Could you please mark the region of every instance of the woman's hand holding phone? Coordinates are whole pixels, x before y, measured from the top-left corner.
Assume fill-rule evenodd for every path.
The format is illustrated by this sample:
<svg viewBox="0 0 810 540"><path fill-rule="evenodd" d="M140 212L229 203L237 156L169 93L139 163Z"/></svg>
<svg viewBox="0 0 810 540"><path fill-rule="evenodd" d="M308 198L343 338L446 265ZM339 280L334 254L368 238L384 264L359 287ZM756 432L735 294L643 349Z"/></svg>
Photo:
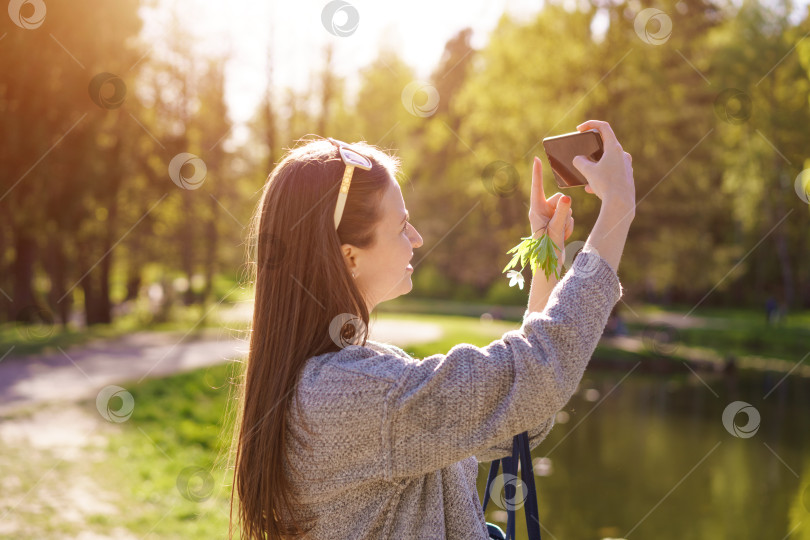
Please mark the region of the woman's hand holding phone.
<svg viewBox="0 0 810 540"><path fill-rule="evenodd" d="M589 185L585 191L596 194L603 202L599 215L582 251L595 251L617 272L631 223L635 216L635 189L632 171L632 159L629 153L623 151L608 123L603 121L589 120L576 127L580 131L591 129L597 129L603 139L603 155L597 163L583 156L576 156L571 163L587 178Z"/></svg>
<svg viewBox="0 0 810 540"><path fill-rule="evenodd" d="M596 129L600 134L603 142L604 152L600 160L596 163L584 156L576 156L571 164L582 173L588 181L584 191L597 195L604 203L623 206L634 211L635 205L635 190L632 165L632 156L623 150L607 121L589 120L577 126L577 130L581 132L591 129Z"/></svg>

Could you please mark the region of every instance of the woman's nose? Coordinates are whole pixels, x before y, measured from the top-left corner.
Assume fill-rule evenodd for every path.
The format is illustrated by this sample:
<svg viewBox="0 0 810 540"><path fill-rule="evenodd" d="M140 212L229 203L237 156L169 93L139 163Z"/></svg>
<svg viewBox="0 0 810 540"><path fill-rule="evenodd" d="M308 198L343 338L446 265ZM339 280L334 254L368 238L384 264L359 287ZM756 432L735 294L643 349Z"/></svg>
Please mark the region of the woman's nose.
<svg viewBox="0 0 810 540"><path fill-rule="evenodd" d="M416 238L412 238L412 244L414 248L417 248L422 246L423 242L423 240L421 236L418 232L414 226L413 230L415 237Z"/></svg>

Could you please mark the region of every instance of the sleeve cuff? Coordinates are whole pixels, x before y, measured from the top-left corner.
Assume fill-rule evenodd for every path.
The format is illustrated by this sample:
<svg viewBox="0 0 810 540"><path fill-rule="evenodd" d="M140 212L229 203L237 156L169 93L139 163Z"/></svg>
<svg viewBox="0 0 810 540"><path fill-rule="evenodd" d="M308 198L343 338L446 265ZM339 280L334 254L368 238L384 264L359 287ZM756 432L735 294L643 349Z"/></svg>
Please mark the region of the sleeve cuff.
<svg viewBox="0 0 810 540"><path fill-rule="evenodd" d="M593 280L601 285L600 290L604 291L608 299L615 305L623 296L623 288L618 277L617 273L607 261L595 251L579 251L570 268L554 289L561 287L565 281L576 278ZM542 312L530 312L528 306L523 315L523 324L532 315L540 315Z"/></svg>

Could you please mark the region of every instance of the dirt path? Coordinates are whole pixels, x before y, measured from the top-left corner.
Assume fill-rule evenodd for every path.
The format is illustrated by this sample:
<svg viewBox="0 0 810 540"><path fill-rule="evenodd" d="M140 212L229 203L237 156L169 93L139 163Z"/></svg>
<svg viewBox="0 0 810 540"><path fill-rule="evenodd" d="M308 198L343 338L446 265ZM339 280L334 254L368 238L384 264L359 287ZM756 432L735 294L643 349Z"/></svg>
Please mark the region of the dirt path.
<svg viewBox="0 0 810 540"><path fill-rule="evenodd" d="M98 341L78 347L27 357L7 356L0 364L0 417L29 405L52 402L74 402L81 399L94 397L107 385L151 377L159 377L221 363L247 354L249 343L225 332L213 330L192 338L175 333L138 332L113 340ZM442 331L438 325L406 321L373 321L368 332L371 339L393 343L400 346L433 341L441 337Z"/></svg>
<svg viewBox="0 0 810 540"><path fill-rule="evenodd" d="M112 384L168 375L225 362L247 354L248 343L229 330L208 330L192 338L178 333L138 332L113 340L101 340L68 349L24 357L9 354L0 363L0 538L67 538L85 540L112 538L127 540L137 538L119 526L103 534L91 532L90 524L100 516L114 518L120 511L120 494L104 486L93 471L94 463L104 459L107 442L115 435L115 427L93 411L76 404L79 400L96 397L101 389ZM373 321L369 330L369 338L402 346L439 339L442 333L440 326L408 321Z"/></svg>

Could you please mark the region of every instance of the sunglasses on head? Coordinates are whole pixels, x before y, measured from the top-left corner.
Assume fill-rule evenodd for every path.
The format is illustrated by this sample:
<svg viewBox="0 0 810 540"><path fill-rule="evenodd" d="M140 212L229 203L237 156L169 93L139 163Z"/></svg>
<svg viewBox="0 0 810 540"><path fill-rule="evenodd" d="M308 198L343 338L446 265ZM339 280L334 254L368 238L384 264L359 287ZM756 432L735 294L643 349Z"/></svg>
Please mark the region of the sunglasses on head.
<svg viewBox="0 0 810 540"><path fill-rule="evenodd" d="M337 230L343 213L354 170L356 167L365 170L370 170L373 164L369 158L353 149L348 143L332 138L326 139L338 148L338 152L345 166L334 214L334 219L335 229Z"/></svg>

